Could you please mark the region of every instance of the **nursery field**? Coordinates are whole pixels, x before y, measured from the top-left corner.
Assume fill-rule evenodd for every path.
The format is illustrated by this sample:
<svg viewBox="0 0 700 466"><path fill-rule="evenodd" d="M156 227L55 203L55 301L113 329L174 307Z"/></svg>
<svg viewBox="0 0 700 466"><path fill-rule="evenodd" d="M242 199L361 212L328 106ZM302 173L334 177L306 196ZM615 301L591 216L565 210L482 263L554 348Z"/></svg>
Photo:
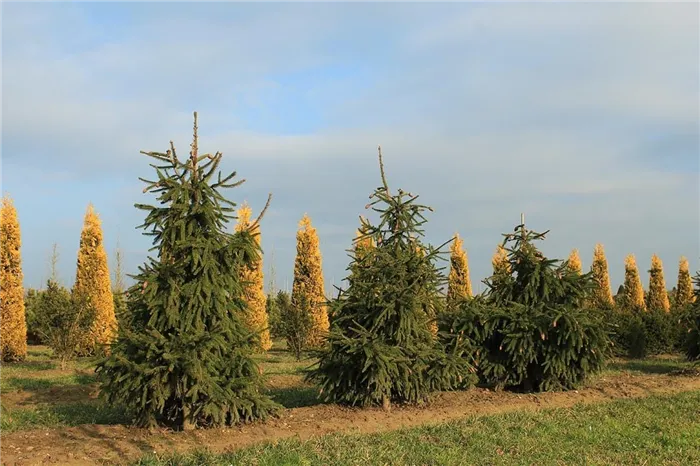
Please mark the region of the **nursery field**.
<svg viewBox="0 0 700 466"><path fill-rule="evenodd" d="M700 464L700 411L700 374L679 356L669 355L640 360L614 359L603 372L575 391L526 394L482 388L437 394L426 407L394 407L389 414L377 408L359 410L320 402L315 388L302 382L304 370L312 361L297 362L281 341L275 341L272 350L258 357L266 378L265 387L271 397L286 408L278 418L233 428L180 432L132 428L124 412L104 405L98 400L92 358L77 359L64 371L50 357L50 350L41 346L30 347L26 362L3 365L1 377L2 464L268 464L563 464Z"/></svg>

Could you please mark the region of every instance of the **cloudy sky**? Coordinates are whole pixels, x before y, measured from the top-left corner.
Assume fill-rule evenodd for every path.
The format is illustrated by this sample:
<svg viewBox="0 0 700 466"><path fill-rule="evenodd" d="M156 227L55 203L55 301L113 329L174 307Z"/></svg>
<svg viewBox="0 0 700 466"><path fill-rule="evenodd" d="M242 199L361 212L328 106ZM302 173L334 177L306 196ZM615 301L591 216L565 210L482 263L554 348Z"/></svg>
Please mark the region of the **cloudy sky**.
<svg viewBox="0 0 700 466"><path fill-rule="evenodd" d="M381 143L390 184L420 194L423 202L435 207L425 231L429 242L441 243L457 231L465 238L474 286L490 272L490 259L503 232L511 231L524 211L529 228L552 231L542 248L551 257L563 257L578 247L587 269L596 242L604 243L615 288L622 281L624 255L634 252L643 273L655 252L665 261L668 288L675 284L679 256L688 256L693 270L700 268L699 143L699 36L697 3L381 4L120 3L108 4L2 4L2 190L14 197L22 228L25 286L40 286L47 277L51 243L59 243L61 279L72 285L82 220L89 201L101 215L110 261L119 240L130 272L143 261L150 243L136 228L144 217L132 204L146 200L137 176L150 176L148 161L139 150L165 151L170 139L186 155L191 137L192 111L199 111L200 149L224 152L224 169L235 170L248 182L228 194L237 202L247 200L257 212L271 191L275 197L262 225L266 270L274 261L278 287L291 282L297 222L307 211L319 232L328 289L345 275L346 253L370 192L380 183L375 148Z"/></svg>

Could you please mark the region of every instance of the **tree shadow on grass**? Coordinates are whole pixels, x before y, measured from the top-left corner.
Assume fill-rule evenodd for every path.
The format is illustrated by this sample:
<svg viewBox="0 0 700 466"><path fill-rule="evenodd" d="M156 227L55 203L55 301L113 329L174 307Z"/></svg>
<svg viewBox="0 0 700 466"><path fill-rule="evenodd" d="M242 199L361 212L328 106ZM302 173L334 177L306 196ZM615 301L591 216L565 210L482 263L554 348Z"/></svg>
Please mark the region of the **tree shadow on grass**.
<svg viewBox="0 0 700 466"><path fill-rule="evenodd" d="M83 373L77 373L65 377L51 378L15 377L7 377L4 384L11 389L34 392L38 392L51 389L57 387L61 387L69 390L76 386L81 386L93 384L96 380L95 375Z"/></svg>
<svg viewBox="0 0 700 466"><path fill-rule="evenodd" d="M670 374L686 368L688 364L681 360L677 359L625 359L611 362L608 365L608 369L619 371L625 371L640 372L648 374Z"/></svg>
<svg viewBox="0 0 700 466"><path fill-rule="evenodd" d="M311 386L307 387L295 387L273 388L268 389L266 392L273 400L286 408L295 408L312 406L322 404L326 404L323 400L319 398L318 388Z"/></svg>

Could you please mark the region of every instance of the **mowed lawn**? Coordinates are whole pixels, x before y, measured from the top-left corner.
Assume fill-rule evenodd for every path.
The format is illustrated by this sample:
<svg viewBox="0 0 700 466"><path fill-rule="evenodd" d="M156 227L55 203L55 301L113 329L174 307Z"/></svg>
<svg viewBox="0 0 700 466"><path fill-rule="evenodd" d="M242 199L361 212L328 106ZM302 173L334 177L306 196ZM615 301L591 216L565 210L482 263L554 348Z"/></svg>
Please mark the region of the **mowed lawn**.
<svg viewBox="0 0 700 466"><path fill-rule="evenodd" d="M492 465L496 464L553 465L557 464L580 465L640 465L645 464L700 465L700 390L669 396L656 396L570 408L475 417L436 426L409 429L371 435L328 435L305 441L286 440L219 455L200 451L193 454L143 458L138 464L144 466L169 465L267 465Z"/></svg>
<svg viewBox="0 0 700 466"><path fill-rule="evenodd" d="M700 464L700 391L691 391L562 408L478 415L443 424L402 429L376 434L331 434L304 440L285 439L272 443L261 443L226 454L203 451L166 456L144 456L139 464L148 465L173 464L198 465L213 464L270 465L353 465L562 464ZM103 425L126 424L130 420L122 408L106 406L97 396L98 390L94 373L95 359L87 358L74 361L67 370L60 370L47 347L30 347L28 359L24 363L2 365L0 374L1 428L2 434L92 424ZM303 382L304 369L314 361L307 359L298 363L286 349L284 343L278 341L269 353L257 356L266 377L265 391L286 408L310 407L321 404L316 388ZM613 378L628 374L650 377L664 376L685 371L691 366L679 356L670 355L642 360L616 360L590 385L595 387L596 380Z"/></svg>

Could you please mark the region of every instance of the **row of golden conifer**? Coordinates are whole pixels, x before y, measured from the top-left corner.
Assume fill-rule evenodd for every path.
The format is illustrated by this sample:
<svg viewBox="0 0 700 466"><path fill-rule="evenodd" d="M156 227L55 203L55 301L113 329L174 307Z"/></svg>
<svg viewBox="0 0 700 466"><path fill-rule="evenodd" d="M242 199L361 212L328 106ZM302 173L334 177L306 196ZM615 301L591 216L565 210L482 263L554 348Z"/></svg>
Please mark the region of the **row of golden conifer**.
<svg viewBox="0 0 700 466"><path fill-rule="evenodd" d="M110 343L115 338L117 327L112 290L100 219L90 204L85 216L78 255L76 276L73 292L87 298L97 313L92 328L81 343L81 347L88 348ZM0 319L1 360L22 360L26 354L26 326L20 250L21 245L19 224L16 210L10 198L4 196L0 213L1 247L0 301L2 305ZM299 307L303 302L312 314L313 324L308 346L317 346L329 326L318 234L306 214L299 223L291 303ZM646 299L634 255L630 254L625 260L624 301L639 309L653 308L668 311L670 307L661 261L655 254L652 258L649 287ZM258 261L242 272L248 310L245 319L250 328L261 333L259 350L266 351L272 346L270 335L264 288L262 255ZM456 234L452 244L447 294L448 301L473 296L469 274L468 259L460 236ZM611 288L607 261L602 244L595 247L591 271L596 287L592 294L593 305L602 309L612 309L615 304ZM681 306L693 300L691 279L687 260L681 257L674 303ZM505 250L499 245L492 259L494 274L510 272ZM248 228L251 222L251 209L245 202L238 211L237 231ZM569 256L568 265L581 274L582 268L578 250L574 249ZM260 243L259 225L255 236Z"/></svg>
<svg viewBox="0 0 700 466"><path fill-rule="evenodd" d="M642 310L652 309L670 311L671 305L664 277L662 260L655 254L652 256L648 290L645 294L634 254L629 254L625 259L625 278L621 290L621 300L631 308ZM469 276L468 259L459 235L455 235L451 248L451 266L448 278L447 299L451 300L473 296ZM601 243L595 246L590 272L594 280L595 287L592 291L592 306L601 309L612 309L615 305L611 287L606 256ZM678 278L674 296L674 304L678 307L682 307L694 300L692 284L688 261L685 257L681 257L679 264ZM510 273L506 250L500 244L492 258L493 274ZM582 265L578 249L573 249L568 258L568 266L577 273L582 273Z"/></svg>
<svg viewBox="0 0 700 466"><path fill-rule="evenodd" d="M74 295L84 299L91 304L95 312L91 330L77 343L84 353L112 342L116 335L118 323L115 313L114 299L100 218L90 204L85 215L78 254L76 276L73 288ZM0 213L0 250L1 254L0 271L0 358L4 361L22 360L27 354L27 327L24 298L23 275L21 263L21 241L20 228L16 209L10 197L4 196ZM303 216L297 236L297 256L295 261L292 303L297 304L303 302L315 304L310 306L314 324L309 341L310 345L318 344L322 335L329 327L318 235L308 216ZM247 303L247 314L244 318L250 328L261 333L259 350L266 351L272 346L269 328L264 287L262 256L258 261L242 272L242 281L245 285L245 299ZM245 202L238 211L237 231L249 228L251 221L251 209ZM259 227L255 238L260 242Z"/></svg>

